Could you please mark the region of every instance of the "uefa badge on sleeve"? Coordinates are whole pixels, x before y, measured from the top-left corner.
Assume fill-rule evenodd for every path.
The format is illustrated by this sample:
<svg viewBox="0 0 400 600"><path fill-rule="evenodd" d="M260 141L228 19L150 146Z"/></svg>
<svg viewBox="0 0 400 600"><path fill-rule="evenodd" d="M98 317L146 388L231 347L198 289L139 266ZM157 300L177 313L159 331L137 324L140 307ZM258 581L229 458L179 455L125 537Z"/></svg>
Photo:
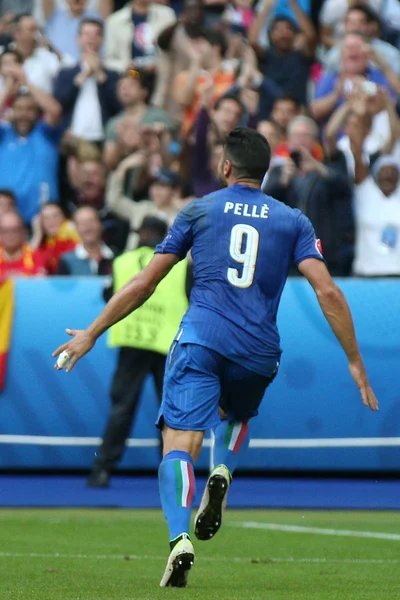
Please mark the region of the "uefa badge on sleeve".
<svg viewBox="0 0 400 600"><path fill-rule="evenodd" d="M315 247L318 252L321 256L323 256L323 252L321 240L320 239L316 239L315 242Z"/></svg>

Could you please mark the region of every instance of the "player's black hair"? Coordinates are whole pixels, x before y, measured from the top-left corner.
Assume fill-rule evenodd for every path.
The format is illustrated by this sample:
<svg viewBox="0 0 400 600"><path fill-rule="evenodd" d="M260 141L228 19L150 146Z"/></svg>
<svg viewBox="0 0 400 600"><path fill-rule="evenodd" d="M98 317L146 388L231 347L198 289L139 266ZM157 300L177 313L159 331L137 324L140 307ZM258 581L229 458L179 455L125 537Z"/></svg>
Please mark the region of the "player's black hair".
<svg viewBox="0 0 400 600"><path fill-rule="evenodd" d="M80 21L78 32L80 35L82 31L82 30L85 25L93 25L97 26L100 30L102 35L104 34L104 26L103 22L99 19L93 18L85 18Z"/></svg>
<svg viewBox="0 0 400 600"><path fill-rule="evenodd" d="M224 145L224 158L231 161L237 179L245 179L258 181L262 181L269 167L271 158L271 149L267 140L260 134L254 130L246 127L237 127L227 135Z"/></svg>

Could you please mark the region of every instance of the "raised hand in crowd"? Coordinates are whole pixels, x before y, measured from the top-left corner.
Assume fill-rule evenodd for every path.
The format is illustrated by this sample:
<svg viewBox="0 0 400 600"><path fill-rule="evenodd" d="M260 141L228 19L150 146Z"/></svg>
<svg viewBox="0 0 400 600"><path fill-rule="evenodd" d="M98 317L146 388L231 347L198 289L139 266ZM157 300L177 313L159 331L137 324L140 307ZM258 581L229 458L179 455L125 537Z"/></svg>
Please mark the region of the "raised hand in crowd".
<svg viewBox="0 0 400 600"><path fill-rule="evenodd" d="M116 126L116 130L119 144L122 150L122 155L125 156L135 151L139 148L140 143L139 124L137 118L130 116L126 116L119 120Z"/></svg>
<svg viewBox="0 0 400 600"><path fill-rule="evenodd" d="M287 159L282 166L281 171L280 185L287 187L291 183L297 172L297 167L292 159Z"/></svg>

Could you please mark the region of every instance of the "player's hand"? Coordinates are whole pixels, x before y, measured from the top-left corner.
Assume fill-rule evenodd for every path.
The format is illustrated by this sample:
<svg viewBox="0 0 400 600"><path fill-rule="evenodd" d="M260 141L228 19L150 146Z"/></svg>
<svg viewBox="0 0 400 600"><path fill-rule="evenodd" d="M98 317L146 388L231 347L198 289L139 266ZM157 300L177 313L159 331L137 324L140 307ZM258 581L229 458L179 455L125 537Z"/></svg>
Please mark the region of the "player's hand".
<svg viewBox="0 0 400 600"><path fill-rule="evenodd" d="M88 353L93 347L95 343L95 339L85 330L74 330L66 329L67 334L74 337L71 341L65 343L59 347L53 352L52 356L55 357L59 356L64 351L68 353L69 358L67 364L66 373L70 372L79 359ZM55 369L62 370L64 366L60 366L56 362Z"/></svg>
<svg viewBox="0 0 400 600"><path fill-rule="evenodd" d="M365 368L361 360L357 360L350 363L349 368L351 374L356 384L360 391L362 398L363 404L368 407L373 411L379 411L378 402L372 389L369 383Z"/></svg>

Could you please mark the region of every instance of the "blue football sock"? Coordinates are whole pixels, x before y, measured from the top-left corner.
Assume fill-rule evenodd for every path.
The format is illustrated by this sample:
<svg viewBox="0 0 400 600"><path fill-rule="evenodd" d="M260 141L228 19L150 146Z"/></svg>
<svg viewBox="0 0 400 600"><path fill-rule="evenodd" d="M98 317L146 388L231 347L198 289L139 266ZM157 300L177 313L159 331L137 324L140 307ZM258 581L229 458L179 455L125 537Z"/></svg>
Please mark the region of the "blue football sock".
<svg viewBox="0 0 400 600"><path fill-rule="evenodd" d="M246 421L234 421L224 420L214 430L215 439L213 453L213 467L220 465L225 465L228 469L232 476L237 466L240 455L249 447L250 438L248 424Z"/></svg>
<svg viewBox="0 0 400 600"><path fill-rule="evenodd" d="M171 541L184 533L188 534L190 525L191 507L195 490L194 464L191 456L186 452L174 450L168 453L163 459L159 468L159 489L162 507L169 528Z"/></svg>

